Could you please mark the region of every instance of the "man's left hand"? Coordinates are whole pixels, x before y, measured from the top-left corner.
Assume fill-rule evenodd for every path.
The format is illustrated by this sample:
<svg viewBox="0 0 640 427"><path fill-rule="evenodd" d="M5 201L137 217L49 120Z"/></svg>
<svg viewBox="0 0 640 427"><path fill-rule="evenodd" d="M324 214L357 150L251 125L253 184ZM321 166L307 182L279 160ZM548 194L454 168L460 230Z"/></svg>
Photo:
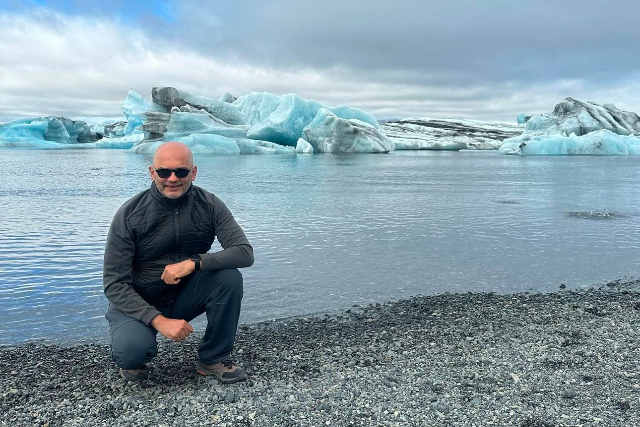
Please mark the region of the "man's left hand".
<svg viewBox="0 0 640 427"><path fill-rule="evenodd" d="M186 276L190 274L195 271L195 266L194 261L189 259L178 263L167 265L164 270L161 279L167 284L172 285L180 283L181 278Z"/></svg>

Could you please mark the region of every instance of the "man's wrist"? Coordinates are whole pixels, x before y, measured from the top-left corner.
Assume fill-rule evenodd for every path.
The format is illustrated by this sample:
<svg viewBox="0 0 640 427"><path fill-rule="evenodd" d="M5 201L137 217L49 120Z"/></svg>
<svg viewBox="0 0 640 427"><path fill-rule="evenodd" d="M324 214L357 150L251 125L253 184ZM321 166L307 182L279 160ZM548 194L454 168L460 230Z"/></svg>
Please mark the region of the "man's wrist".
<svg viewBox="0 0 640 427"><path fill-rule="evenodd" d="M157 326L165 319L167 319L161 314L159 314L153 318L150 323L150 325L156 329L158 329Z"/></svg>

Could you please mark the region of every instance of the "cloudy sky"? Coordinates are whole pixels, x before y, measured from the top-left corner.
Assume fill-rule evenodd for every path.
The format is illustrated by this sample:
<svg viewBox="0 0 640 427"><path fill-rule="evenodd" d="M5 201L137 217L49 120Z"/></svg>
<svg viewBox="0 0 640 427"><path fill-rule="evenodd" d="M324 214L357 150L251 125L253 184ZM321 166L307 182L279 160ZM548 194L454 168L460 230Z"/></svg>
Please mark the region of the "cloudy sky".
<svg viewBox="0 0 640 427"><path fill-rule="evenodd" d="M121 117L120 105L131 87L150 100L152 86L169 86L216 98L226 91L238 96L254 91L268 91L279 95L290 92L331 105L346 104L361 108L380 118L417 116L466 118L515 122L516 114L548 112L567 95L585 101L615 104L619 108L640 113L640 8L636 0L392 0L197 0L154 1L132 0L18 1L0 0L0 121L26 116L59 115L75 118Z"/></svg>

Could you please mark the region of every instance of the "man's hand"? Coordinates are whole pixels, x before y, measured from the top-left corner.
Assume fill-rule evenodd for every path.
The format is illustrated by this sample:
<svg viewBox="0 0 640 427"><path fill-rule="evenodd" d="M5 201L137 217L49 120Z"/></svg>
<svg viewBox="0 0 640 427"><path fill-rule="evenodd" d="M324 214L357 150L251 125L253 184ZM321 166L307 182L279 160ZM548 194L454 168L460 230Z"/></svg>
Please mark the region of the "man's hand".
<svg viewBox="0 0 640 427"><path fill-rule="evenodd" d="M162 315L157 315L151 322L151 326L153 327L164 336L175 341L182 341L188 337L194 330L192 326L186 321L182 319L174 319L168 318Z"/></svg>
<svg viewBox="0 0 640 427"><path fill-rule="evenodd" d="M194 272L195 270L195 263L190 259L177 263L167 265L164 270L161 278L165 283L171 285L180 283L180 279Z"/></svg>

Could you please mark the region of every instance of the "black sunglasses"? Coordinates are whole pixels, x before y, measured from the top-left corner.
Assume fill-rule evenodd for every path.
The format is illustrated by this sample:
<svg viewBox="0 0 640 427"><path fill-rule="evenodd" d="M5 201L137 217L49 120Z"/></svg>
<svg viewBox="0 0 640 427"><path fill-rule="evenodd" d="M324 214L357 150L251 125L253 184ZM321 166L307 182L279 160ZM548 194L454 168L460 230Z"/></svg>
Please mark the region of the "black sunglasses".
<svg viewBox="0 0 640 427"><path fill-rule="evenodd" d="M153 167L158 176L163 179L169 178L175 172L176 177L180 179L185 179L192 170L193 169L183 168L174 169L162 168L157 168Z"/></svg>

